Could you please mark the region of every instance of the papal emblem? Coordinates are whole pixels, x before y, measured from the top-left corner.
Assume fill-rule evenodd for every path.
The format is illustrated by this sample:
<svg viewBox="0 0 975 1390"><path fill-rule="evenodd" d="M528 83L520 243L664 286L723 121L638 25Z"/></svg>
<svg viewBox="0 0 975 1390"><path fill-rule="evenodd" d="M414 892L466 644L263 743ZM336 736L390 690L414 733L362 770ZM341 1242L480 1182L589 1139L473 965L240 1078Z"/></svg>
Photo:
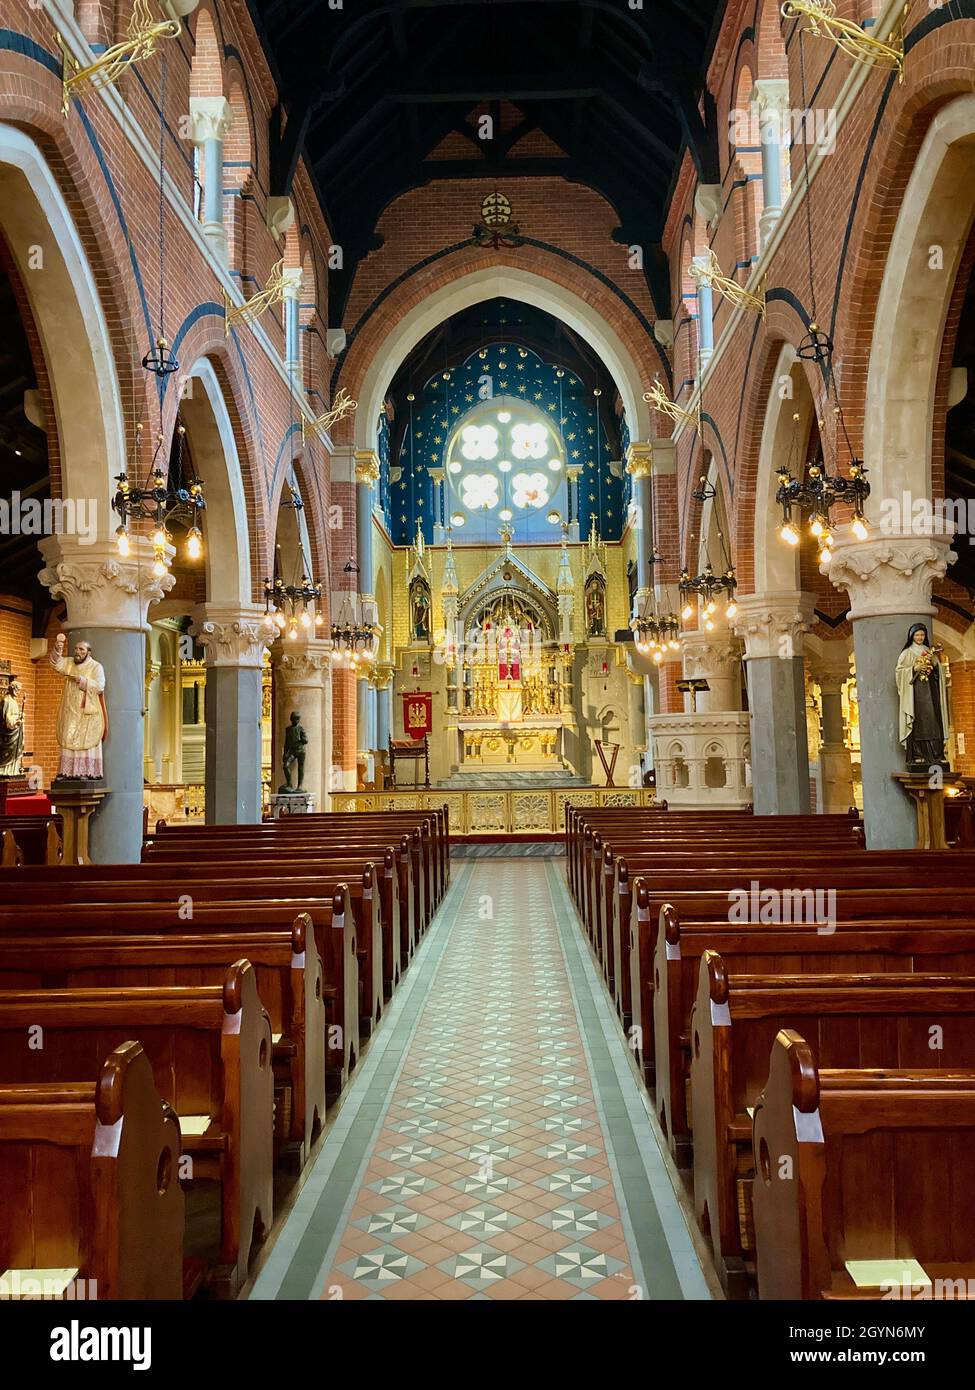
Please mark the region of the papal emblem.
<svg viewBox="0 0 975 1390"><path fill-rule="evenodd" d="M472 239L477 245L491 249L497 249L522 245L524 241L519 226L512 221L512 208L507 196L495 189L483 199L481 207L481 222L474 226Z"/></svg>

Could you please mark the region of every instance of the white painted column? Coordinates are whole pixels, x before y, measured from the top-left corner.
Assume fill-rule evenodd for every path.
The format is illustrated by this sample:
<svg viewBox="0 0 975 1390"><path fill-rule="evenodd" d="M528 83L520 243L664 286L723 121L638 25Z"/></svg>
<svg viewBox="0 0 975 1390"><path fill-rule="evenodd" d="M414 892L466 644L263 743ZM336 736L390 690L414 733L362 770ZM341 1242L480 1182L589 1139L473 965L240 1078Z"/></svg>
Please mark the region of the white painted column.
<svg viewBox="0 0 975 1390"><path fill-rule="evenodd" d="M300 378L301 372L300 325L299 318L300 296L302 280L302 272L300 268L285 269L283 277L284 287L285 368L297 382Z"/></svg>
<svg viewBox="0 0 975 1390"><path fill-rule="evenodd" d="M190 97L191 141L202 148L204 168L204 213L203 230L215 253L225 265L228 260L228 243L223 214L223 142L233 122L233 109L224 97Z"/></svg>
<svg viewBox="0 0 975 1390"><path fill-rule="evenodd" d="M916 847L916 809L892 776L906 770L905 752L899 741L899 707L894 672L912 622L931 624L936 611L930 600L934 581L943 577L949 564L956 558L947 536L890 534L858 542L846 526L837 529L830 562L819 567L837 587L846 589L850 597L850 617L853 626L860 725L862 779L867 847L897 849Z"/></svg>
<svg viewBox="0 0 975 1390"><path fill-rule="evenodd" d="M109 540L83 546L76 538L63 535L44 538L38 545L46 563L38 578L54 597L65 599L69 653L77 640L89 641L94 659L104 667L106 683L104 695L109 729L103 746L104 780L110 792L91 821L90 854L95 863L137 863L141 857L144 768L145 643L149 627L147 617L149 606L163 598L176 581L170 572L158 577L153 574L153 548L148 538L130 535L130 557L124 561Z"/></svg>
<svg viewBox="0 0 975 1390"><path fill-rule="evenodd" d="M700 361L702 369L712 358L714 347L714 317L713 294L711 285L702 280L697 280L698 308L698 340ZM692 267L697 266L703 269L706 263L704 257L693 257Z"/></svg>
<svg viewBox="0 0 975 1390"><path fill-rule="evenodd" d="M764 249L781 214L783 205L783 163L787 146L786 138L789 107L789 85L787 79L758 79L751 95L751 103L758 117L762 152L763 200L764 205L759 224L761 247Z"/></svg>
<svg viewBox="0 0 975 1390"><path fill-rule="evenodd" d="M331 755L331 726L329 697L331 640L312 638L304 640L299 638L282 646L277 669L283 687L279 695L279 727L272 778L272 794L283 782L282 755L284 734L292 712L297 712L307 737L304 786L315 797L315 810L328 810L329 774Z"/></svg>

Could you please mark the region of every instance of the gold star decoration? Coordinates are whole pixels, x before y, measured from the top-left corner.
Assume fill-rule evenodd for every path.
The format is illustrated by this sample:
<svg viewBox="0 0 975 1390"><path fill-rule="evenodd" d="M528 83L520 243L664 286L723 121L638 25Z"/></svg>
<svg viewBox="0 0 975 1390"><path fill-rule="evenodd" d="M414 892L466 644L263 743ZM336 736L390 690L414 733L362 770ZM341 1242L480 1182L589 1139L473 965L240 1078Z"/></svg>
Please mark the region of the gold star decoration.
<svg viewBox="0 0 975 1390"><path fill-rule="evenodd" d="M525 395L527 389L525 383L520 383L517 389L519 394Z"/></svg>
<svg viewBox="0 0 975 1390"><path fill-rule="evenodd" d="M442 444L442 436L438 435L434 436L433 443L437 445Z"/></svg>
<svg viewBox="0 0 975 1390"><path fill-rule="evenodd" d="M537 401L542 399L542 392L535 392L533 399Z"/></svg>

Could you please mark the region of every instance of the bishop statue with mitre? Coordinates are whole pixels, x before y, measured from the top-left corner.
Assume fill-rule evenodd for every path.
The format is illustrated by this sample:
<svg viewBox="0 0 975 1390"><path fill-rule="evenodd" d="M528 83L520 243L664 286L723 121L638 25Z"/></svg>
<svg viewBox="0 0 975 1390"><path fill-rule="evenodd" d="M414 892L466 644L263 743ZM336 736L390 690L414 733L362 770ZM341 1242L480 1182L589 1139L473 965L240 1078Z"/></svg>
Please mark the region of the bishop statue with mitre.
<svg viewBox="0 0 975 1390"><path fill-rule="evenodd" d="M102 743L107 733L107 715L104 702L105 676L103 667L92 657L90 644L84 640L77 641L71 658L65 655L66 637L59 633L50 660L55 670L65 678L56 725L56 735L60 750L58 779L100 779L103 775Z"/></svg>

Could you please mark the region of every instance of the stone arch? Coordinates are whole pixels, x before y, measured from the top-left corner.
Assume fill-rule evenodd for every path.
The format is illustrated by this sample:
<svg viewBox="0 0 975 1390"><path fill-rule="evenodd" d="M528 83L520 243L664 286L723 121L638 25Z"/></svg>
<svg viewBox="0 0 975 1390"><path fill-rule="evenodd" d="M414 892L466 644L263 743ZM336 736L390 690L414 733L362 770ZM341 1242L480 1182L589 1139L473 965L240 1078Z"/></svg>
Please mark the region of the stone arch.
<svg viewBox="0 0 975 1390"><path fill-rule="evenodd" d="M932 496L932 452L942 341L958 271L975 215L975 95L968 94L951 101L933 117L918 152L903 197L887 255L874 323L867 379L864 428L864 459L876 497ZM931 258L936 247L941 247L940 273L934 276Z"/></svg>
<svg viewBox="0 0 975 1390"><path fill-rule="evenodd" d="M206 484L207 505L204 521L207 602L229 606L249 603L253 592L252 561L247 524L248 511L241 462L234 430L222 387L212 362L204 357L196 361L187 374L180 410L196 471Z"/></svg>
<svg viewBox="0 0 975 1390"><path fill-rule="evenodd" d="M213 18L207 8L201 6L198 12L194 32L194 45L190 68L190 97L210 97L223 95L223 68L222 53Z"/></svg>
<svg viewBox="0 0 975 1390"><path fill-rule="evenodd" d="M0 124L0 224L26 292L40 342L51 392L60 477L52 466L52 491L63 498L90 499L96 502L98 539L105 540L114 529L110 504L114 477L126 469L125 428L121 394L108 325L94 276L78 230L44 153L26 131Z"/></svg>
<svg viewBox="0 0 975 1390"><path fill-rule="evenodd" d="M588 341L610 371L622 398L633 440L651 438L650 411L642 396L648 371L649 343L637 350L634 319L627 338L623 336L624 323L614 321L594 305L596 282L589 281L587 300L584 285L563 283L552 274L508 264L488 264L476 267L457 259L446 269L440 286L418 294L419 286L409 283L393 291L386 300L388 307L373 331L363 334L352 346L341 375L341 383L360 404L353 418L356 448L375 449L376 421L395 373L413 347L436 326L468 306L498 297L528 303L554 313Z"/></svg>

